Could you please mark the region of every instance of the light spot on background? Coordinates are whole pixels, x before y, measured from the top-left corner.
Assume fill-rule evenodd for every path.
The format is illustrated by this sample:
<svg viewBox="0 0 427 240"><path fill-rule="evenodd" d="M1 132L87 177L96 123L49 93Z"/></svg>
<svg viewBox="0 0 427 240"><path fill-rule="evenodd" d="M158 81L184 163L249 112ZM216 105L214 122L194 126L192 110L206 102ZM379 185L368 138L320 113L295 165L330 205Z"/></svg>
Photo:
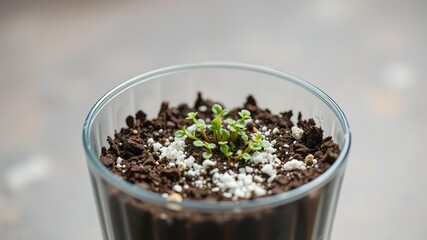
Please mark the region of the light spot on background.
<svg viewBox="0 0 427 240"><path fill-rule="evenodd" d="M381 72L381 78L384 84L388 87L395 90L405 90L411 87L415 82L416 73L413 67L407 63L401 62L397 62L388 65L383 68Z"/></svg>
<svg viewBox="0 0 427 240"><path fill-rule="evenodd" d="M351 3L347 1L331 0L325 0L321 1L316 1L313 8L314 14L317 18L323 22L333 24L338 24L349 18L352 14L355 9L354 6L351 6Z"/></svg>
<svg viewBox="0 0 427 240"><path fill-rule="evenodd" d="M380 90L376 90L376 91L371 92L368 97L368 102L370 109L375 115L384 117L388 117L392 115L400 113L401 108L402 110L403 104L403 100L401 95L397 93L389 91Z"/></svg>
<svg viewBox="0 0 427 240"><path fill-rule="evenodd" d="M0 192L0 230L2 225L9 226L16 224L18 222L19 218L20 217L18 212L15 208L10 206L7 201L5 196L3 196Z"/></svg>
<svg viewBox="0 0 427 240"><path fill-rule="evenodd" d="M379 27L373 30L369 34L371 37L369 46L371 51L380 53L383 55L391 57L399 56L404 50L404 45L402 42L402 36L396 30L389 26L385 25L380 25Z"/></svg>
<svg viewBox="0 0 427 240"><path fill-rule="evenodd" d="M47 178L51 172L51 165L46 157L37 155L36 155L20 161L16 164L9 167L5 172L3 178L4 184L7 189L12 192L19 192L23 191Z"/></svg>

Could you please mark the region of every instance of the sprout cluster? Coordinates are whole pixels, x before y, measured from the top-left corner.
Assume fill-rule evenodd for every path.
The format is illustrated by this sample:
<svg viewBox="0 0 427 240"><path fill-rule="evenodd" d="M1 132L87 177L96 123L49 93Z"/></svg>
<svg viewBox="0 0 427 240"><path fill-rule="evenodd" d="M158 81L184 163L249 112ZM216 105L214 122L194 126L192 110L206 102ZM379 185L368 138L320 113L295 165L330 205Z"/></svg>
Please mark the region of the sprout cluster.
<svg viewBox="0 0 427 240"><path fill-rule="evenodd" d="M230 118L224 119L231 111L218 104L214 104L212 107L212 111L215 117L208 125L203 119L196 119L198 112L188 112L186 119L188 120L192 120L197 129L190 131L184 126L182 129L175 132L175 137L180 138L186 136L193 140L193 146L206 148L202 156L206 159L211 158L215 149L216 149L219 144L219 150L225 156L237 160L242 158L248 161L251 157L250 152L258 151L264 148L269 148L270 144L266 141L264 141L264 136L258 133L253 133L251 140L246 133L246 120L251 119L251 113L247 110L244 109L239 112L240 119L235 120Z"/></svg>

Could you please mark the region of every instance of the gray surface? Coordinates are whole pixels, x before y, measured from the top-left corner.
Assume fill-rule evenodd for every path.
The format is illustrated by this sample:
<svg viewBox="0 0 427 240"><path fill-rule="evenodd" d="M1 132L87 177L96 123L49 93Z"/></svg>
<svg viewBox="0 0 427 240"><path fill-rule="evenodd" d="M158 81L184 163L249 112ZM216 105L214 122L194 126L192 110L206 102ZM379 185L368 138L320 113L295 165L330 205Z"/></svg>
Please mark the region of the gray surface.
<svg viewBox="0 0 427 240"><path fill-rule="evenodd" d="M0 239L101 239L80 137L84 118L92 104L105 92L120 82L146 71L169 65L210 60L222 60L252 63L286 71L310 81L322 89L338 102L349 118L353 133L353 144L334 227L334 239L423 239L427 234L427 173L427 162L424 155L427 116L425 94L427 82L423 79L427 72L425 65L427 34L427 3L423 1L350 1L324 0L305 5L297 1L274 1L252 4L247 1L210 1L202 4L198 1L148 1L137 3L120 3L106 2L89 4L84 1L69 3L57 3L48 1L10 2L4 1L0 3L0 201Z"/></svg>

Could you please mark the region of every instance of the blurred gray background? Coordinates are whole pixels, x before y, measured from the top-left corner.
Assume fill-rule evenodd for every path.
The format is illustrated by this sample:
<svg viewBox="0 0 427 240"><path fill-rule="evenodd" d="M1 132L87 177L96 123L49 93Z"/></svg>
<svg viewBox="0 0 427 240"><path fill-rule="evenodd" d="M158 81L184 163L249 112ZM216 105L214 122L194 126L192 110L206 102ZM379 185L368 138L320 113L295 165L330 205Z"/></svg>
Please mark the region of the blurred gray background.
<svg viewBox="0 0 427 240"><path fill-rule="evenodd" d="M211 60L235 61L267 66L296 75L317 85L338 102L347 115L353 131L353 144L335 221L333 239L424 239L427 235L427 162L424 151L427 132L426 92L427 20L427 1L341 1L337 0L301 1L140 1L136 2L110 1L1 1L0 7L0 240L101 239L81 141L81 132L83 121L90 108L102 94L123 81L147 71L170 65Z"/></svg>

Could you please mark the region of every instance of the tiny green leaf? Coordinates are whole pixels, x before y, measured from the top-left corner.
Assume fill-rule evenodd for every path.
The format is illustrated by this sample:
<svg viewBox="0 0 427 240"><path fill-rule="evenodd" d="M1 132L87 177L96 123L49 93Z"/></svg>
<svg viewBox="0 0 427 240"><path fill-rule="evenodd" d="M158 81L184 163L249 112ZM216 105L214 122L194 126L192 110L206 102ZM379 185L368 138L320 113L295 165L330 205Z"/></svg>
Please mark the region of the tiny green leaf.
<svg viewBox="0 0 427 240"><path fill-rule="evenodd" d="M238 150L236 153L236 155L241 155L242 154L242 150Z"/></svg>
<svg viewBox="0 0 427 240"><path fill-rule="evenodd" d="M204 141L198 140L197 140L193 142L193 146L194 145L198 147L202 147L206 145L202 142Z"/></svg>
<svg viewBox="0 0 427 240"><path fill-rule="evenodd" d="M244 109L242 110L238 113L241 118L244 119L249 119L251 114L248 110Z"/></svg>
<svg viewBox="0 0 427 240"><path fill-rule="evenodd" d="M224 145L228 143L228 141L219 141L218 144L220 145Z"/></svg>
<svg viewBox="0 0 427 240"><path fill-rule="evenodd" d="M214 149L216 146L217 145L213 143L209 143L208 145L207 143L207 147L210 149Z"/></svg>
<svg viewBox="0 0 427 240"><path fill-rule="evenodd" d="M220 149L222 153L226 154L227 156L229 148L228 145L221 145Z"/></svg>
<svg viewBox="0 0 427 240"><path fill-rule="evenodd" d="M232 132L236 132L237 131L234 127L230 126L229 125L229 130Z"/></svg>
<svg viewBox="0 0 427 240"><path fill-rule="evenodd" d="M230 112L230 110L228 109L223 109L222 113L221 111L221 116L225 116L229 114Z"/></svg>
<svg viewBox="0 0 427 240"><path fill-rule="evenodd" d="M258 133L254 133L254 136L256 140L260 140L264 139L264 136L263 135Z"/></svg>
<svg viewBox="0 0 427 240"><path fill-rule="evenodd" d="M269 148L271 146L270 143L269 143L266 141L261 141L261 146L264 148Z"/></svg>
<svg viewBox="0 0 427 240"><path fill-rule="evenodd" d="M221 127L221 120L218 118L214 118L216 119L212 120L211 125L211 129L212 131L216 131L220 129Z"/></svg>
<svg viewBox="0 0 427 240"><path fill-rule="evenodd" d="M202 119L198 119L197 122L197 126L200 127L204 127L205 125L205 121Z"/></svg>
<svg viewBox="0 0 427 240"><path fill-rule="evenodd" d="M243 132L241 132L240 135L243 141L246 142L248 141L248 136Z"/></svg>
<svg viewBox="0 0 427 240"><path fill-rule="evenodd" d="M196 115L197 117L198 112L189 112L187 115L186 119L188 120L195 119Z"/></svg>
<svg viewBox="0 0 427 240"><path fill-rule="evenodd" d="M175 137L180 138L184 137L185 136L185 132L183 130L179 130L175 132Z"/></svg>
<svg viewBox="0 0 427 240"><path fill-rule="evenodd" d="M233 125L237 122L235 120L231 119L227 119L226 121L229 125Z"/></svg>
<svg viewBox="0 0 427 240"><path fill-rule="evenodd" d="M212 107L212 112L217 115L220 115L223 109L221 105L217 104L214 104Z"/></svg>
<svg viewBox="0 0 427 240"><path fill-rule="evenodd" d="M223 139L227 139L230 135L230 132L225 129L221 128L220 131L221 136Z"/></svg>
<svg viewBox="0 0 427 240"><path fill-rule="evenodd" d="M204 159L208 159L212 157L212 153L207 152L203 152L202 156L203 156Z"/></svg>
<svg viewBox="0 0 427 240"><path fill-rule="evenodd" d="M243 153L242 156L243 159L247 160L251 159L251 155L248 153Z"/></svg>
<svg viewBox="0 0 427 240"><path fill-rule="evenodd" d="M261 150L262 148L261 144L257 142L250 142L249 145L250 148L255 151Z"/></svg>
<svg viewBox="0 0 427 240"><path fill-rule="evenodd" d="M244 120L238 120L236 126L240 128L245 128L246 124Z"/></svg>

